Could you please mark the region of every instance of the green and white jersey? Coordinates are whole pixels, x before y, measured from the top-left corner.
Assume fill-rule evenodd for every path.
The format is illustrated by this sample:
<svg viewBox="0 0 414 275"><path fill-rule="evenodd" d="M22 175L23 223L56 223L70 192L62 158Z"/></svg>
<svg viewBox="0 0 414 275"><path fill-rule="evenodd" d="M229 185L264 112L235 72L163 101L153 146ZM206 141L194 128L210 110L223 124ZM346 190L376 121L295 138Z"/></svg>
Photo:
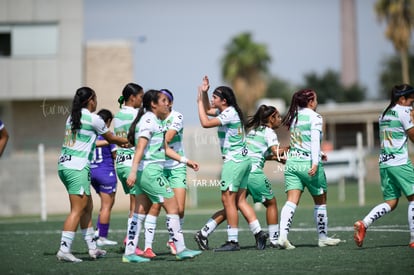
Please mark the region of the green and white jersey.
<svg viewBox="0 0 414 275"><path fill-rule="evenodd" d="M168 117L162 122L166 126L166 131L170 130L174 130L177 132L176 134L169 144L169 147L179 154L180 156L184 156L183 137L183 115L175 110L172 110ZM163 168L170 169L185 166L185 164L181 163L170 158L166 157L166 161Z"/></svg>
<svg viewBox="0 0 414 275"><path fill-rule="evenodd" d="M404 165L410 162L408 155L408 151L407 144L408 138L406 131L414 126L410 116L411 108L410 106L402 106L398 104L388 110L384 116L381 115L379 119L379 131L381 147L380 151L379 160L380 168L391 166L395 166Z"/></svg>
<svg viewBox="0 0 414 275"><path fill-rule="evenodd" d="M101 117L92 113L88 109L84 108L81 111L81 128L74 134L71 129L71 116L69 116L66 122L64 143L63 143L60 156L58 162L58 170L70 169L81 170L90 164L93 156L93 150L95 147L95 141L98 135L102 135L109 131Z"/></svg>
<svg viewBox="0 0 414 275"><path fill-rule="evenodd" d="M157 164L164 169L164 164L166 160L164 144L164 140L165 128L161 121L156 117L154 113L150 112L146 112L140 119L136 128L135 135L135 141L137 145L139 137L142 137L148 139L148 143L144 151L143 157L139 165L138 170L141 171L149 164Z"/></svg>
<svg viewBox="0 0 414 275"><path fill-rule="evenodd" d="M253 172L260 169L261 170L263 169L265 161L265 157L269 152L270 148L273 146L278 146L279 142L276 134L274 130L265 126L261 126L256 129L251 129L246 137L247 142L248 154L252 161L252 167L251 171Z"/></svg>
<svg viewBox="0 0 414 275"><path fill-rule="evenodd" d="M127 138L128 132L130 127L139 110L129 106L124 105L117 113L114 117L113 121L114 123L114 132L116 136ZM135 151L134 147L129 148L125 148L119 147L117 153L116 164L117 168L128 167L132 167L132 161Z"/></svg>
<svg viewBox="0 0 414 275"><path fill-rule="evenodd" d="M245 138L244 131L243 127L237 112L233 106L230 106L227 108L217 116L221 123L221 127L218 127L218 138L219 138L222 155L225 162L231 160L238 162L245 160L245 156L247 155L247 151Z"/></svg>
<svg viewBox="0 0 414 275"><path fill-rule="evenodd" d="M288 156L290 159L301 160L312 160L312 154L311 150L312 146L311 141L311 131L315 130L319 131L320 135L320 143L322 139L322 130L323 120L320 114L317 113L311 109L307 108L302 108L298 110L297 119L297 123L295 118L293 121L290 130L290 150ZM319 151L318 159L321 160L321 155Z"/></svg>

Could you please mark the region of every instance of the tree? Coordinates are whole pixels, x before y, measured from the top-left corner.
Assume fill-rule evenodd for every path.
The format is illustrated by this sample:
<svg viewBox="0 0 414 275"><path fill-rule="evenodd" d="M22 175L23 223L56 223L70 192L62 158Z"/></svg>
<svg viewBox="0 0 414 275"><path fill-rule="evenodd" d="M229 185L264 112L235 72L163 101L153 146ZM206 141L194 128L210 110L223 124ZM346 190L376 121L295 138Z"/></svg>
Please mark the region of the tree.
<svg viewBox="0 0 414 275"><path fill-rule="evenodd" d="M389 99L390 93L392 87L397 84L401 84L401 68L402 70L401 62L401 58L397 55L393 55L386 58L382 61L382 67L379 79L380 87L380 95L382 98ZM409 64L414 64L414 47L412 53L408 55L409 60ZM410 70L410 79L414 79L414 70Z"/></svg>
<svg viewBox="0 0 414 275"><path fill-rule="evenodd" d="M231 84L237 97L238 103L243 111L247 114L253 113L256 101L263 96L266 90L266 75L271 58L268 53L266 45L253 42L249 32L235 36L226 47L226 52L222 60L222 76L225 81Z"/></svg>
<svg viewBox="0 0 414 275"><path fill-rule="evenodd" d="M387 25L385 33L386 37L392 42L396 51L400 54L401 62L402 82L406 83L410 83L409 72L409 63L408 52L410 44L411 35L411 31L414 27L414 0L377 0L375 6L375 10L379 19L381 20L385 20Z"/></svg>
<svg viewBox="0 0 414 275"><path fill-rule="evenodd" d="M322 104L330 102L358 102L364 100L366 91L366 89L356 84L346 87L341 84L340 78L340 74L332 70L327 70L324 75L320 76L313 72L309 73L304 76L306 82L299 88L302 89L307 88L312 89L316 91L318 96L318 102Z"/></svg>
<svg viewBox="0 0 414 275"><path fill-rule="evenodd" d="M291 100L293 93L295 92L295 88L288 82L276 76L272 76L269 81L268 87L265 96L269 98L278 98L282 99L286 102L284 103L289 103Z"/></svg>

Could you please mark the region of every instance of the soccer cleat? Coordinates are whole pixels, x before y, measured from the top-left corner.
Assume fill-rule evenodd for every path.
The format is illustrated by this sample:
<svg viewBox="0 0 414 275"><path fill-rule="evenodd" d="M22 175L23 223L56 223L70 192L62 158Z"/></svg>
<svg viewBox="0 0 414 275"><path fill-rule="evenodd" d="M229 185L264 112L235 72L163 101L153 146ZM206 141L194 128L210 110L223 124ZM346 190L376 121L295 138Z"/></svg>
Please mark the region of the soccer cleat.
<svg viewBox="0 0 414 275"><path fill-rule="evenodd" d="M109 240L108 239L103 237L99 237L96 242L97 246L113 246L119 244L115 241Z"/></svg>
<svg viewBox="0 0 414 275"><path fill-rule="evenodd" d="M270 242L270 245L268 245L272 248L280 248L280 246L277 239L275 242Z"/></svg>
<svg viewBox="0 0 414 275"><path fill-rule="evenodd" d="M181 260L190 259L195 257L201 254L203 252L201 251L195 250L191 250L186 248L181 252L176 254L176 258L177 260Z"/></svg>
<svg viewBox="0 0 414 275"><path fill-rule="evenodd" d="M137 246L135 250L135 255L140 256L142 256L144 253L144 251L143 251Z"/></svg>
<svg viewBox="0 0 414 275"><path fill-rule="evenodd" d="M78 258L76 258L71 252L65 253L60 250L59 250L56 256L59 261L74 262L74 263L81 262L82 262L82 260Z"/></svg>
<svg viewBox="0 0 414 275"><path fill-rule="evenodd" d="M282 249L290 250L295 249L295 246L292 245L289 241L290 240L284 239L280 239L278 240L279 246Z"/></svg>
<svg viewBox="0 0 414 275"><path fill-rule="evenodd" d="M264 250L266 247L267 237L268 239L268 234L263 231L260 231L253 236L255 236L256 244L256 248L259 250Z"/></svg>
<svg viewBox="0 0 414 275"><path fill-rule="evenodd" d="M410 248L414 248L414 242L411 242L409 245Z"/></svg>
<svg viewBox="0 0 414 275"><path fill-rule="evenodd" d="M327 237L326 239L319 239L318 241L318 245L319 247L334 246L338 245L341 241L339 238L331 238Z"/></svg>
<svg viewBox="0 0 414 275"><path fill-rule="evenodd" d="M235 251L239 251L240 249L239 243L234 241L228 241L220 247L215 249L214 248L214 252L226 252Z"/></svg>
<svg viewBox="0 0 414 275"><path fill-rule="evenodd" d="M106 255L107 252L104 250L102 250L98 248L94 249L90 249L89 252L89 256L94 259L100 258Z"/></svg>
<svg viewBox="0 0 414 275"><path fill-rule="evenodd" d="M202 231L197 231L195 235L194 234L194 239L198 245L198 246L200 250L209 250L208 242L208 238L203 236L201 232Z"/></svg>
<svg viewBox="0 0 414 275"><path fill-rule="evenodd" d="M130 254L132 255L123 255L122 258L122 262L131 263L149 262L150 260L150 259L138 256L134 254Z"/></svg>
<svg viewBox="0 0 414 275"><path fill-rule="evenodd" d="M143 253L141 256L147 258L151 259L156 257L157 255L153 252L152 248L147 248Z"/></svg>
<svg viewBox="0 0 414 275"><path fill-rule="evenodd" d="M357 246L360 247L364 244L363 243L367 229L364 223L361 220L354 223L354 239Z"/></svg>
<svg viewBox="0 0 414 275"><path fill-rule="evenodd" d="M176 247L173 241L168 241L166 245L170 250L170 251L172 255L176 255L177 254Z"/></svg>

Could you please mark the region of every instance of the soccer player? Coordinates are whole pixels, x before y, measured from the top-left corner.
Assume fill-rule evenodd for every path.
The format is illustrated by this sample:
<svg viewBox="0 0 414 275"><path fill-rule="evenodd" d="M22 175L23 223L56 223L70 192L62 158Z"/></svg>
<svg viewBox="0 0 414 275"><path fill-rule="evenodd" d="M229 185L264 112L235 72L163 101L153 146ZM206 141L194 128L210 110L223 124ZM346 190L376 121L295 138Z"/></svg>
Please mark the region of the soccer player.
<svg viewBox="0 0 414 275"><path fill-rule="evenodd" d="M412 106L414 102L414 88L406 84L394 86L391 91L390 103L379 118L380 151L379 162L381 186L384 202L376 206L361 220L354 223L354 239L357 246L362 247L367 228L371 226L375 221L394 210L397 207L401 193L405 195L408 201L408 221L410 233L410 238L409 247L414 249L414 169L408 154L408 149L407 144L409 139L414 143L414 134L413 113Z"/></svg>
<svg viewBox="0 0 414 275"><path fill-rule="evenodd" d="M130 172L127 181L129 187L135 186L136 190L135 203L135 210L128 231L128 237L124 254L122 258L122 262L142 262L149 261L149 259L135 255L135 251L138 241L139 234L146 215L153 204L160 204L167 212L167 219L166 223L168 231L175 245L177 251L176 255L176 259L181 260L192 258L202 253L199 251L191 250L186 248L182 231L180 225L177 200L173 191L164 175L164 163L167 156L184 164L198 171L198 164L179 155L166 144L164 134L165 128L161 121L165 119L169 112L169 102L167 96L159 91L155 90L150 90L144 93L143 101L143 105L131 126L128 136L129 142L135 146L135 152Z"/></svg>
<svg viewBox="0 0 414 275"><path fill-rule="evenodd" d="M122 137L127 138L128 132L131 125L138 113L138 108L140 108L142 104L142 100L144 92L143 88L139 85L135 83L127 83L124 87L121 95L118 100L121 109L115 114L114 121L114 129L115 135ZM130 205L129 210L127 223L127 227L129 229L135 207L135 186L130 187L127 185L126 180L130 172L133 156L135 152L135 148L131 148L118 148L116 160L116 171L118 178L122 185L125 194L129 196ZM143 251L137 246L136 251L136 255L142 255ZM126 241L125 237L124 244Z"/></svg>
<svg viewBox="0 0 414 275"><path fill-rule="evenodd" d="M186 165L168 157L167 158L164 164L164 174L174 192L178 205L178 209L180 220L180 226L182 229L184 222L184 217L186 194L187 185L186 184L187 169ZM162 123L166 126L165 141L169 147L179 154L181 157L185 156L184 151L184 147L182 142L183 138L183 115L177 111L172 109L174 97L171 91L167 89L161 89L160 92L166 95L169 102L169 112L166 119ZM152 250L152 245L155 233L157 218L160 212L161 204L153 204L147 215L144 223L145 237L145 247L143 257L153 258L157 255ZM174 242L171 238L167 241L167 246L170 250L171 254L176 255L176 248Z"/></svg>
<svg viewBox="0 0 414 275"><path fill-rule="evenodd" d="M96 144L97 146L94 152L94 157L91 163L91 183L96 192L99 196L101 201L101 206L100 208L96 226L97 230L95 233L96 241L98 246L113 245L117 245L117 241L112 241L107 238L110 225L111 210L114 204L117 186L117 178L114 163L116 156L116 145L112 144L106 144L106 142L102 136L98 136ZM107 127L109 128L113 118L113 114L108 109L102 109L96 114L103 119Z"/></svg>
<svg viewBox="0 0 414 275"><path fill-rule="evenodd" d="M217 252L237 251L241 249L238 242L238 211L239 209L249 224L249 228L256 237L259 243L266 243L267 238L267 234L262 231L260 224L253 209L246 201L247 187L248 178L251 168L251 163L246 144L243 114L238 105L233 91L230 87L224 86L217 87L214 91L212 97L212 106L208 98L209 80L206 75L198 89L198 107L199 119L202 127L207 128L218 127L218 134L222 155L224 162L221 174L221 198L228 224L227 231L227 240L221 247L213 250Z"/></svg>
<svg viewBox="0 0 414 275"><path fill-rule="evenodd" d="M316 109L318 104L316 91L309 89L302 89L293 94L289 110L282 122L290 131L290 150L287 158L284 175L285 177L285 191L287 194L287 201L281 209L279 243L280 247L286 249L294 249L295 247L289 241L287 237L290 229L297 206L305 187L309 190L314 202L314 218L317 229L318 237L318 246L321 247L338 245L341 240L336 238L331 238L327 236L328 228L327 203L327 184L324 169L321 161L322 157L320 149L320 145L322 137L322 130L323 120L320 114L316 113Z"/></svg>
<svg viewBox="0 0 414 275"><path fill-rule="evenodd" d="M99 135L103 136L109 143L115 143L121 146L125 146L129 143L127 139L115 136L109 131L101 117L92 113L96 110L97 102L97 98L94 90L88 87L82 87L77 90L72 103L71 113L66 122L65 136L58 162L58 175L68 191L71 209L64 223L61 237L60 248L57 254L58 260L73 262L81 262L82 260L74 256L71 252L72 243L79 224L85 241L89 251L89 256L94 259L105 255L107 252L96 247L96 243L94 239L94 230L92 224L92 214L93 204L90 191L90 163L96 138Z"/></svg>
<svg viewBox="0 0 414 275"><path fill-rule="evenodd" d="M280 148L278 139L274 130L278 128L281 124L281 116L275 107L271 106L261 105L253 116L249 120L246 126L247 129L250 129L246 138L247 142L248 154L252 160L252 165L247 186L247 194L252 196L254 203L261 202L266 208L266 217L270 238L270 246L275 248L279 247L278 242L279 227L278 220L278 212L276 199L274 195L269 181L263 171L264 163L267 158L284 162L284 152L288 148ZM216 228L220 224L225 220L225 210L220 210L213 215L207 222L200 231L197 232L194 237L201 250L208 250L208 237ZM257 249L264 249L267 242L261 242L256 237L256 245Z"/></svg>

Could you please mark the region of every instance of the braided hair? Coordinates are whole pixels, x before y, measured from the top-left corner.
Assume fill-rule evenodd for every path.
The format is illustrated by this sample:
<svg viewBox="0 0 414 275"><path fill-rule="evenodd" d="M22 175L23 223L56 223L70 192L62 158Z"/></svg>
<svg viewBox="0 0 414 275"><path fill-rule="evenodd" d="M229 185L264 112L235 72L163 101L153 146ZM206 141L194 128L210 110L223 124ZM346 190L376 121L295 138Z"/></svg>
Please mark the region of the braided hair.
<svg viewBox="0 0 414 275"><path fill-rule="evenodd" d="M316 92L314 90L310 89L303 89L294 93L292 97L291 104L288 111L286 115L282 121L283 126L284 125L290 130L293 121L294 119L296 124L298 118L297 116L299 108L303 108L307 107L308 103L313 100L314 100L316 96Z"/></svg>

